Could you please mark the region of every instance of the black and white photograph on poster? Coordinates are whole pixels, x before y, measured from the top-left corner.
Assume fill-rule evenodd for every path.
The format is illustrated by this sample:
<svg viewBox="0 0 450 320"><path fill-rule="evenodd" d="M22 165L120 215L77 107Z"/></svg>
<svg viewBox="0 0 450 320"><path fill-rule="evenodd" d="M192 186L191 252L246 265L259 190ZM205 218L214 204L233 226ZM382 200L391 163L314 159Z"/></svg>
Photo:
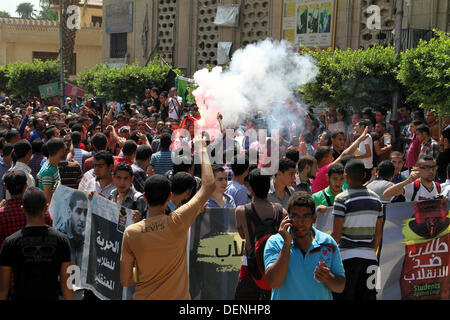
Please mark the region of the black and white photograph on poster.
<svg viewBox="0 0 450 320"><path fill-rule="evenodd" d="M90 202L89 211L86 226L86 234L81 272L81 280L82 287L92 290L97 297L103 300L132 300L133 288L123 288L120 282L120 257L123 233L121 230L132 224L132 210L120 206L115 203L95 194ZM126 217L125 227L121 221L121 218Z"/></svg>
<svg viewBox="0 0 450 320"><path fill-rule="evenodd" d="M86 222L88 210L88 194L84 192L64 186L60 184L56 189L49 207L49 212L52 218L54 228L64 233L68 236L71 248L71 259L74 265L81 267L84 243Z"/></svg>

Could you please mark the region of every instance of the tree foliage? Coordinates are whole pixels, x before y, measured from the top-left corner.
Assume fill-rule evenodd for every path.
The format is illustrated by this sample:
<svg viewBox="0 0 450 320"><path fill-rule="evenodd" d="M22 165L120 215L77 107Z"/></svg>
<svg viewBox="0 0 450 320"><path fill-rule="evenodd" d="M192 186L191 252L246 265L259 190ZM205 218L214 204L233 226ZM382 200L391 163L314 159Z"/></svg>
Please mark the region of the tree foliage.
<svg viewBox="0 0 450 320"><path fill-rule="evenodd" d="M417 48L402 53L399 73L398 78L407 89L408 93L408 100L417 102L423 107L429 107L436 108L441 115L450 115L450 34L442 31L433 30L436 36L429 41L421 41Z"/></svg>
<svg viewBox="0 0 450 320"><path fill-rule="evenodd" d="M145 89L155 87L160 88L164 87L168 73L173 68L166 64L160 65L157 58L156 58L145 67L141 67L138 62L118 68L102 64L98 65L93 68L85 70L79 74L78 85L88 92L96 96L101 96L105 97L109 100L116 101L123 103L133 101L142 101L145 97ZM180 74L180 70L173 70L178 74Z"/></svg>
<svg viewBox="0 0 450 320"><path fill-rule="evenodd" d="M8 83L9 78L8 71L8 65L3 65L1 66L0 67L0 93L2 92L6 94L8 93L7 85Z"/></svg>
<svg viewBox="0 0 450 320"><path fill-rule="evenodd" d="M319 73L315 81L307 84L301 90L304 94L307 101L314 104L324 103L330 106L345 108L351 106L357 109L361 109L365 107L389 107L392 103L393 93L400 85L396 78L398 67L398 58L393 47L386 47L376 46L365 50L354 50L350 49L344 50L330 48L324 51L308 49L303 50L314 58L319 68Z"/></svg>
<svg viewBox="0 0 450 320"><path fill-rule="evenodd" d="M16 8L16 13L19 14L20 17L24 19L31 19L35 17L35 11L34 6L32 3L28 2L22 2L24 3L20 3Z"/></svg>
<svg viewBox="0 0 450 320"><path fill-rule="evenodd" d="M0 18L9 18L10 16L9 12L5 11L0 11Z"/></svg>
<svg viewBox="0 0 450 320"><path fill-rule="evenodd" d="M59 81L59 60L49 60L44 62L35 58L32 63L24 63L18 62L7 65L8 82L6 88L7 92L16 97L29 98L34 96L38 97L40 96L38 86Z"/></svg>

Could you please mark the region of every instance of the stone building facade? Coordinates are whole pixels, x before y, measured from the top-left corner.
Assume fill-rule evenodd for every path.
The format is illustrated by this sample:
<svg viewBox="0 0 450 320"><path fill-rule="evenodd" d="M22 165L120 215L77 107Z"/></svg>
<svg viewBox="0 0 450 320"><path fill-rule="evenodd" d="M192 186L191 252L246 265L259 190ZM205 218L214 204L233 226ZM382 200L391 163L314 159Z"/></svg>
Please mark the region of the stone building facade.
<svg viewBox="0 0 450 320"><path fill-rule="evenodd" d="M230 56L238 49L250 43L268 38L280 40L282 35L283 0L103 0L103 17L107 19L106 7L110 5L114 6L120 3L131 3L132 17L131 16L132 31L122 35L127 47L122 50L122 56L111 57L116 48L118 36L108 33L103 27L103 50L102 59L104 63L115 64L131 63L138 61L143 66L156 54L160 54L167 62L182 70L184 74L192 76L195 71L209 65L214 66L218 64L218 43L223 42L232 42ZM395 23L395 0L337 0L334 45L338 48L366 48L383 40L386 36L379 33L394 29ZM430 30L434 28L449 31L450 0L404 0L404 11L403 28ZM214 24L218 5L239 5L239 23L237 27L222 27ZM365 25L368 15L365 9L372 4L380 5L382 30L369 31Z"/></svg>
<svg viewBox="0 0 450 320"><path fill-rule="evenodd" d="M11 63L18 61L26 63L30 63L34 58L38 58L42 60L55 59L58 57L60 45L59 26L59 21L13 18L0 18L0 65ZM91 0L85 11L85 14L81 16L81 29L76 31L75 50L74 48L75 60L75 64L73 72L73 76L85 69L90 68L102 62L102 12L103 14L101 1L97 0Z"/></svg>

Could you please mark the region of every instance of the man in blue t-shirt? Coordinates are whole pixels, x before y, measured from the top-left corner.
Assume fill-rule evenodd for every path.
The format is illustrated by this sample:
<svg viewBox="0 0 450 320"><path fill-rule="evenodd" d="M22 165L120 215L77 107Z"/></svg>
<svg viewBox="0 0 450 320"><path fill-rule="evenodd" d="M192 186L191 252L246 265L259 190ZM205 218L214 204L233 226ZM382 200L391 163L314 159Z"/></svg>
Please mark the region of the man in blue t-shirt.
<svg viewBox="0 0 450 320"><path fill-rule="evenodd" d="M288 204L288 215L281 223L278 234L271 236L267 241L264 252L265 275L272 290L271 300L333 300L332 292L340 293L344 290L346 279L339 249L336 242L331 236L316 229L313 225L318 217L315 211L315 203L311 195L305 192L296 192L291 197Z"/></svg>

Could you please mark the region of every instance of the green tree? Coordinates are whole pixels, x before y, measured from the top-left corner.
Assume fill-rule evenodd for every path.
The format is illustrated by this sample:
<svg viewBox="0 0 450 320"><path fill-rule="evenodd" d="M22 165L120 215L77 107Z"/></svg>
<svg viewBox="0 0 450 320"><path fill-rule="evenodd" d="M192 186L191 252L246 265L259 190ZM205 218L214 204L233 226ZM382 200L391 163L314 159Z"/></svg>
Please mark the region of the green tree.
<svg viewBox="0 0 450 320"><path fill-rule="evenodd" d="M50 3L46 2L45 0L41 0L40 5L41 9L38 16L36 17L39 19L46 20L57 21L58 19L58 13L53 9L51 7Z"/></svg>
<svg viewBox="0 0 450 320"><path fill-rule="evenodd" d="M79 73L78 85L88 92L96 96L101 96L105 97L109 100L117 101L123 103L134 101L142 101L145 97L145 89L155 87L162 88L165 84L167 75L172 68L166 64L160 65L158 59L156 58L145 67L141 67L138 62L131 65L126 65L122 68L112 67L105 65L98 65L92 68ZM176 74L180 74L180 70L175 70Z"/></svg>
<svg viewBox="0 0 450 320"><path fill-rule="evenodd" d="M442 31L433 30L436 36L429 41L421 41L417 48L408 50L401 55L400 69L398 74L398 78L407 89L409 101L417 102L422 107L431 107L436 109L441 116L450 115L450 34Z"/></svg>
<svg viewBox="0 0 450 320"><path fill-rule="evenodd" d="M59 81L59 60L49 60L44 62L35 58L32 63L24 63L18 62L8 65L8 76L7 91L12 95L16 97L29 98L35 96L39 96L39 91L38 86Z"/></svg>
<svg viewBox="0 0 450 320"><path fill-rule="evenodd" d="M8 94L7 83L8 85L9 78L8 69L8 65L4 65L0 66L0 92L3 93Z"/></svg>
<svg viewBox="0 0 450 320"><path fill-rule="evenodd" d="M322 50L304 49L304 52L310 54L316 61L319 71L315 81L305 85L300 91L304 93L307 102L315 104L325 103L329 106L340 107L345 108L351 106L357 109L361 109L365 107L381 107L388 108L392 103L392 97L394 92L400 85L396 78L398 66L398 58L393 47L386 47L376 46L365 50L354 50L350 49L344 50L334 49Z"/></svg>
<svg viewBox="0 0 450 320"><path fill-rule="evenodd" d="M0 11L0 18L9 18L10 16L10 14L6 11Z"/></svg>
<svg viewBox="0 0 450 320"><path fill-rule="evenodd" d="M34 6L32 3L28 2L24 2L22 3L21 3L17 6L16 11L22 19L31 19L35 17L34 11L35 12Z"/></svg>

